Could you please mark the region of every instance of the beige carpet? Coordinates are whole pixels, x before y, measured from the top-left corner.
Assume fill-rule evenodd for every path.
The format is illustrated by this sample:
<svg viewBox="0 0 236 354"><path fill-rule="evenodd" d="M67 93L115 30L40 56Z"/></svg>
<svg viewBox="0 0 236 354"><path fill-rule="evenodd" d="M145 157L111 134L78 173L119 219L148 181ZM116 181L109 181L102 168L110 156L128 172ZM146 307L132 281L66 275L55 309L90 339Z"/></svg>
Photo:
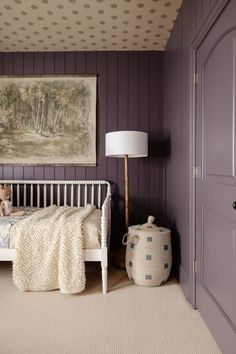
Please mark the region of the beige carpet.
<svg viewBox="0 0 236 354"><path fill-rule="evenodd" d="M149 288L139 287L130 283L123 271L111 269L109 278L110 293L105 296L101 294L100 269L99 264L89 265L87 277L87 290L79 295L64 295L57 291L42 293L20 293L13 284L11 278L11 263L0 263L0 354L33 354L44 353L71 354L75 353L86 354L163 354L171 353L192 354L219 354L220 352L202 319L198 311L192 309L186 300L177 282L172 280L162 287Z"/></svg>

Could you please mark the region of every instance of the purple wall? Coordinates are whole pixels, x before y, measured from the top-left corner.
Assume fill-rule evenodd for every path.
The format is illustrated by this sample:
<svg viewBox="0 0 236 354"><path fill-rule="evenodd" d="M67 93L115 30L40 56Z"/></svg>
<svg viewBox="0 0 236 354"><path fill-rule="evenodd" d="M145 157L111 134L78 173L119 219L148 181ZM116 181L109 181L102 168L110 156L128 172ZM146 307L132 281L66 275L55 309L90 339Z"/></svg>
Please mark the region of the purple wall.
<svg viewBox="0 0 236 354"><path fill-rule="evenodd" d="M202 25L209 14L212 8L219 0L184 0L170 37L164 57L164 136L168 146L168 154L165 165L165 213L167 217L167 223L172 229L173 242L175 258L174 262L176 270L179 274L181 284L188 298L188 290L189 276L192 263L190 259L190 213L189 204L190 144L190 85L192 85L192 80L190 76L190 45Z"/></svg>
<svg viewBox="0 0 236 354"><path fill-rule="evenodd" d="M105 133L114 130L142 130L149 133L150 158L132 159L130 163L130 224L144 222L149 214L155 215L159 221L162 208L162 164L160 155L157 148L162 135L162 98L161 94L162 82L162 52L48 52L46 53L0 53L0 75L43 75L72 74L98 74L97 105L97 167L51 166L24 167L6 166L0 166L0 178L27 179L105 179L113 183L114 198L113 203L113 246L123 233L120 221L123 220L123 200L124 192L123 169L123 160L112 158L105 158L104 150Z"/></svg>

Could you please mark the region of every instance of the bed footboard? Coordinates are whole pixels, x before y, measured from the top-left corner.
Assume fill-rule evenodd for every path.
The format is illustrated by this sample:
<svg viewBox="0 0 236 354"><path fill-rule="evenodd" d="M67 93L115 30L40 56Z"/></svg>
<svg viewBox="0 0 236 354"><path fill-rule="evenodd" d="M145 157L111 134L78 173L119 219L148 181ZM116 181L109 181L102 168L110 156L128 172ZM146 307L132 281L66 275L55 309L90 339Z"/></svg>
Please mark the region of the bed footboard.
<svg viewBox="0 0 236 354"><path fill-rule="evenodd" d="M104 202L102 206L101 230L101 258L102 276L102 280L103 294L107 294L108 284L108 253L110 241L110 206L111 196L109 192L106 197Z"/></svg>
<svg viewBox="0 0 236 354"><path fill-rule="evenodd" d="M17 206L44 207L55 204L58 205L81 206L85 206L89 203L95 205L97 208L102 210L101 225L101 249L85 250L85 261L100 261L102 270L102 283L103 293L106 294L108 286L107 278L108 268L108 253L110 240L111 198L111 190L110 183L102 180L86 181L73 180L73 181L26 180L0 180L0 184L6 184L10 185L12 197L13 205ZM0 261L12 261L16 251L12 249L0 249Z"/></svg>

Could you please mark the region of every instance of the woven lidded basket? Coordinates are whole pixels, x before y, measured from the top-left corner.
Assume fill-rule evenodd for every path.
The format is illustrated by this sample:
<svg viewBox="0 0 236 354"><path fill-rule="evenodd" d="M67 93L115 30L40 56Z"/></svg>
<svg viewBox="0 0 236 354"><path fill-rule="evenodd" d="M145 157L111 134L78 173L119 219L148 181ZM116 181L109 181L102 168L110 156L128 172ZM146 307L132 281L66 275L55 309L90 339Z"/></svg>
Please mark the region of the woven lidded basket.
<svg viewBox="0 0 236 354"><path fill-rule="evenodd" d="M128 230L127 239L126 243L123 238L123 243L127 245L126 250L126 268L129 278L134 281L135 284L145 286L158 286L164 284L167 280L170 273L172 262L171 241L170 230L162 227L158 227L153 223L155 219L153 216L149 216L147 224L130 226Z"/></svg>

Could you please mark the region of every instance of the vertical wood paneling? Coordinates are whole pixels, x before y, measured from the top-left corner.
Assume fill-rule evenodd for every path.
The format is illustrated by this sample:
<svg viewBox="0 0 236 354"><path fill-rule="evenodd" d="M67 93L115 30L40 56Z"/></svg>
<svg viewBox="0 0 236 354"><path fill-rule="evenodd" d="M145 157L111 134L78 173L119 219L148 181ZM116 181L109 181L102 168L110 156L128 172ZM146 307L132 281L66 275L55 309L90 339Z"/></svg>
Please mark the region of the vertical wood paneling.
<svg viewBox="0 0 236 354"><path fill-rule="evenodd" d="M25 180L29 180L34 179L34 167L30 166L24 166L23 177Z"/></svg>
<svg viewBox="0 0 236 354"><path fill-rule="evenodd" d="M89 75L89 74L93 75L97 73L97 57L96 52L87 52L86 59L86 74Z"/></svg>
<svg viewBox="0 0 236 354"><path fill-rule="evenodd" d="M213 7L218 0L209 0L210 6L211 7Z"/></svg>
<svg viewBox="0 0 236 354"><path fill-rule="evenodd" d="M13 71L14 75L23 75L24 73L24 60L23 53L14 53L13 62Z"/></svg>
<svg viewBox="0 0 236 354"><path fill-rule="evenodd" d="M5 53L3 56L3 75L7 75L11 76L14 74L13 69L13 53ZM3 166L3 178L11 178L12 175L13 177L13 167L9 166Z"/></svg>
<svg viewBox="0 0 236 354"><path fill-rule="evenodd" d="M78 52L77 51L75 60L76 70L76 74L82 74L80 75L86 74L86 52Z"/></svg>
<svg viewBox="0 0 236 354"><path fill-rule="evenodd" d="M55 170L54 171L55 175L55 179L58 180L64 180L65 178L65 170L64 166L55 166Z"/></svg>
<svg viewBox="0 0 236 354"><path fill-rule="evenodd" d="M68 180L73 180L77 179L75 177L75 166L66 166L65 169L65 179Z"/></svg>
<svg viewBox="0 0 236 354"><path fill-rule="evenodd" d="M126 52L121 52L119 53L118 54L118 129L121 130L127 130L128 126L127 127L128 119L128 99L129 101L128 92L128 53Z"/></svg>
<svg viewBox="0 0 236 354"><path fill-rule="evenodd" d="M138 130L139 120L139 104L138 106L139 98L139 56L135 53L129 53L128 74L128 92L129 100L128 115L129 117L128 122L128 126L129 130ZM138 167L138 159L129 159L129 188L130 196L129 200L130 220L130 224L134 224L139 223L138 216L138 212L139 208L138 203L139 178ZM157 92L154 92L155 97Z"/></svg>
<svg viewBox="0 0 236 354"><path fill-rule="evenodd" d="M106 179L106 173L107 159L105 156L105 133L107 130L106 126L107 120L107 103L106 105L107 99L107 57L106 53L101 53L97 53L97 71L99 75L97 79L98 80L97 109L97 157L98 161L97 170L97 179Z"/></svg>
<svg viewBox="0 0 236 354"><path fill-rule="evenodd" d="M197 31L197 15L198 11L197 10L199 2L199 0L191 0L191 15L190 13L191 19L191 27L192 37ZM180 12L179 21L181 22L183 17ZM181 19L180 17L181 15Z"/></svg>
<svg viewBox="0 0 236 354"><path fill-rule="evenodd" d="M24 74L24 54L22 53L14 53L13 56L13 71L14 75L19 76L23 76ZM23 179L24 177L24 167L22 166L15 166L13 170L13 178L16 179Z"/></svg>
<svg viewBox="0 0 236 354"><path fill-rule="evenodd" d="M196 12L197 18L196 20L197 28L201 28L200 27L202 23L203 15L203 4L204 0L198 0L197 7L196 5L197 14Z"/></svg>
<svg viewBox="0 0 236 354"><path fill-rule="evenodd" d="M66 52L65 55L65 74L75 74L76 69L75 65L76 66L75 56L75 52Z"/></svg>
<svg viewBox="0 0 236 354"><path fill-rule="evenodd" d="M157 141L162 130L161 117L161 81L162 65L161 61L162 53L116 52L47 52L43 53L0 53L0 73L6 75L22 75L93 74L97 74L97 167L65 166L0 166L0 178L29 179L106 179L112 182L113 194L113 222L112 229L113 245L120 241L123 233L122 225L124 220L123 204L124 190L124 173L123 160L105 157L105 133L114 130L143 130L149 132L151 141ZM149 159L129 159L130 173L130 224L144 221L149 214L156 215L160 189L162 190L160 174L161 166L155 157L149 164Z"/></svg>
<svg viewBox="0 0 236 354"><path fill-rule="evenodd" d="M23 59L24 67L24 75L28 75L30 76L34 74L34 54L29 52L25 53L24 53Z"/></svg>
<svg viewBox="0 0 236 354"><path fill-rule="evenodd" d="M3 56L3 75L11 75L15 74L13 72L13 53L4 53Z"/></svg>
<svg viewBox="0 0 236 354"><path fill-rule="evenodd" d="M117 114L118 130L128 130L128 55L125 51L124 53L120 52L117 58L117 71L118 75L117 89L118 90L117 95ZM117 162L118 162L118 170L117 183L119 187L119 199L118 206L119 210L124 210L124 160L119 158ZM121 220L125 220L122 217ZM120 226L123 227L123 225Z"/></svg>
<svg viewBox="0 0 236 354"><path fill-rule="evenodd" d="M21 166L15 166L13 172L13 178L16 179L24 179L24 168Z"/></svg>
<svg viewBox="0 0 236 354"><path fill-rule="evenodd" d="M156 90L161 93L162 89L162 58L156 53L150 56L150 80L149 84L150 88L149 90L150 94L149 100L150 104L149 125L149 168L150 172L149 181L149 209L156 217L156 223L160 225L162 222L163 204L164 194L162 181L163 177L163 154L164 146L163 137L162 120L158 120L157 117L162 116L162 106L163 94L156 96ZM152 197L154 190L157 194L155 199Z"/></svg>
<svg viewBox="0 0 236 354"><path fill-rule="evenodd" d="M13 166L4 166L3 169L3 178L6 179L12 179L12 178L14 175L14 170Z"/></svg>
<svg viewBox="0 0 236 354"><path fill-rule="evenodd" d="M117 93L118 95L117 86L117 52L108 52L107 73L107 132L114 131L118 130L117 113ZM117 168L118 162L116 158L112 158L108 157L109 160L107 166L107 178L113 183L117 181Z"/></svg>
<svg viewBox="0 0 236 354"><path fill-rule="evenodd" d="M64 62L65 60L65 74L72 75L70 74L75 74L76 63L75 58L75 52L66 52ZM76 167L74 166L66 166L65 169L65 178L69 180L71 179L72 180L76 179ZM55 173L56 175L56 170Z"/></svg>
<svg viewBox="0 0 236 354"><path fill-rule="evenodd" d="M88 52L87 55L87 61L86 70L86 74L96 74L97 72L97 61L96 52ZM92 167L87 167L85 173L86 179L90 179L92 180L97 178L96 171L96 167L94 166ZM99 125L99 122L95 122L98 123ZM97 108L96 111L97 113ZM97 133L96 136L97 138Z"/></svg>
<svg viewBox="0 0 236 354"><path fill-rule="evenodd" d="M175 27L170 40L170 47L172 47L173 57L167 53L168 62L165 73L167 75L165 79L165 113L164 117L165 131L165 137L170 146L169 153L166 157L166 193L165 197L166 201L166 213L168 225L172 228L173 259L173 264L177 271L180 261L179 256L181 253L181 265L185 272L189 275L189 234L186 233L186 226L188 223L188 216L184 213L188 204L189 192L186 186L186 179L184 180L185 171L183 171L184 165L188 160L188 155L186 147L189 144L188 139L185 135L185 125L188 125L187 117L183 117L184 108L183 103L184 99L187 107L187 99L183 95L184 90L183 83L187 77L187 90L189 93L189 71L185 71L183 67L186 58L187 64L190 60L189 55L189 45L196 32L196 1L190 1L190 8L187 9L184 3L176 22ZM185 43L188 39L185 33L190 32L189 42ZM185 47L188 49L185 58ZM186 20L188 14L190 21ZM180 243L181 251L178 248ZM185 17L186 22L182 21ZM187 65L186 70L190 69ZM168 95L166 93L170 90Z"/></svg>
<svg viewBox="0 0 236 354"><path fill-rule="evenodd" d="M107 122L107 132L116 131L118 128L118 118L117 114L118 102L118 57L118 52L109 52L107 58ZM120 198L119 195L119 190L121 186L117 184L118 162L118 158L108 157L107 166L107 179L112 182L113 188L113 204L112 225L112 229L111 231L115 236L114 240L113 238L112 246L116 247L118 242L122 235L120 229L120 225L124 219L124 215L123 210L119 209Z"/></svg>
<svg viewBox="0 0 236 354"><path fill-rule="evenodd" d="M61 62L61 53L46 52L48 53L45 53L45 61L44 59L45 67L45 74L47 75L60 74L60 66L61 68L63 64ZM55 177L55 167L53 166L45 166L44 173L44 178L47 179L54 179Z"/></svg>
<svg viewBox="0 0 236 354"><path fill-rule="evenodd" d="M35 166L34 169L34 179L37 179L41 180L45 179L44 173L45 171L44 166Z"/></svg>
<svg viewBox="0 0 236 354"><path fill-rule="evenodd" d="M65 74L65 53L63 52L56 52L54 56L55 58L55 69L54 73L57 74Z"/></svg>
<svg viewBox="0 0 236 354"><path fill-rule="evenodd" d="M0 75L4 74L3 73L3 53L0 53Z"/></svg>
<svg viewBox="0 0 236 354"><path fill-rule="evenodd" d="M55 178L55 169L54 171L55 167L53 166L45 166L44 176L47 181L47 179L50 180L54 180Z"/></svg>
<svg viewBox="0 0 236 354"><path fill-rule="evenodd" d="M55 56L53 52L47 52L45 53L44 54L44 68L45 72L44 73L45 75L49 75L54 74L55 62Z"/></svg>
<svg viewBox="0 0 236 354"><path fill-rule="evenodd" d="M4 54L0 53L0 75L3 75L3 55ZM3 166L0 166L0 178L3 178Z"/></svg>
<svg viewBox="0 0 236 354"><path fill-rule="evenodd" d="M76 53L75 62L75 66L76 74L80 74L81 75L86 74L86 53L84 52L78 52ZM85 178L86 167L76 167L75 174L76 172L76 179L79 179L84 180Z"/></svg>
<svg viewBox="0 0 236 354"><path fill-rule="evenodd" d="M130 130L134 130L138 129L138 123L139 107L138 103L139 97L139 56L135 53L129 53L128 74L128 91L129 101L128 112L129 118L128 122Z"/></svg>
<svg viewBox="0 0 236 354"><path fill-rule="evenodd" d="M164 55L164 136L167 143L165 153L166 155L164 176L165 174L165 202L166 208L165 212L167 225L172 228L172 238L174 259L174 263L177 273L180 273L180 282L186 286L190 272L190 243L189 239L190 235L189 195L190 151L190 90L192 83L192 78L190 75L190 49L191 43L211 10L215 0L184 0L167 45L166 51Z"/></svg>
<svg viewBox="0 0 236 354"><path fill-rule="evenodd" d="M24 53L23 58L23 72L24 76L30 75L28 76L34 75L34 53ZM23 169L23 173L24 179L34 179L34 168L31 166L25 166Z"/></svg>
<svg viewBox="0 0 236 354"><path fill-rule="evenodd" d="M203 3L203 15L204 19L205 17L209 11L210 7L210 0L204 0Z"/></svg>
<svg viewBox="0 0 236 354"><path fill-rule="evenodd" d="M44 53L40 52L38 53L34 53L34 74L37 75L43 75L45 72L45 57Z"/></svg>
<svg viewBox="0 0 236 354"><path fill-rule="evenodd" d="M149 88L149 53L140 53L139 56L139 130L146 132L150 131L149 130ZM139 181L139 210L138 217L141 221L142 216L148 216L149 204L148 196L149 194L149 173L148 162L149 162L147 158L140 158L138 162L139 170L138 169Z"/></svg>

